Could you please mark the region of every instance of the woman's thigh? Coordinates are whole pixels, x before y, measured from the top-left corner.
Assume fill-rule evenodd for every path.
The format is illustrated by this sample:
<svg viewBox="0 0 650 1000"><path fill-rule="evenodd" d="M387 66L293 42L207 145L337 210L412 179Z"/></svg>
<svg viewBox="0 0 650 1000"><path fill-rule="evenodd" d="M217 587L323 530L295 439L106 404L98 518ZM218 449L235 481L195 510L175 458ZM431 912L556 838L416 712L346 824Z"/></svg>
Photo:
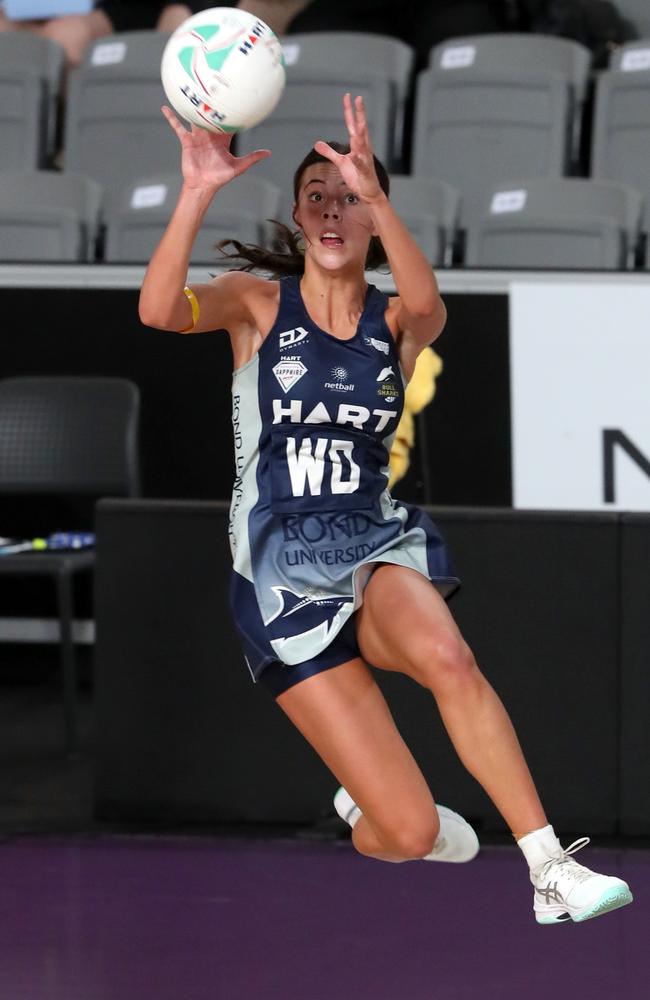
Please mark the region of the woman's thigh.
<svg viewBox="0 0 650 1000"><path fill-rule="evenodd" d="M361 653L366 661L382 669L407 673L420 683L431 686L423 671L446 668L456 671L461 667L475 666L472 655L444 600L431 582L417 571L392 564L383 564L375 569L364 591L364 603L357 613L357 639Z"/></svg>
<svg viewBox="0 0 650 1000"><path fill-rule="evenodd" d="M355 801L379 837L392 835L396 825L422 825L430 821L434 806L430 790L410 751L402 739L383 696L369 669L361 659L355 659L299 682L279 696L276 701Z"/></svg>

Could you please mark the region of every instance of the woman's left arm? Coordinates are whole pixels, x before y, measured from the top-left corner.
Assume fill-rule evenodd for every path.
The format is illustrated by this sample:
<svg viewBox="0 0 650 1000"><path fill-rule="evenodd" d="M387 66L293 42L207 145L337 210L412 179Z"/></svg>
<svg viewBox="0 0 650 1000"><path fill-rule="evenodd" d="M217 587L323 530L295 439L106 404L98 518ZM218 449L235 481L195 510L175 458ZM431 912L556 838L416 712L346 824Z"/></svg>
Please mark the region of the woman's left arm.
<svg viewBox="0 0 650 1000"><path fill-rule="evenodd" d="M336 165L348 186L370 209L374 229L381 240L390 265L398 296L395 302L395 324L400 333L400 354L408 355L409 361L406 367L412 369L418 354L440 334L446 322L446 311L432 267L398 216L378 180L365 112L363 99L358 95L353 103L350 94L345 94L343 101L344 116L349 135L350 149L349 154L339 154L323 141L315 142L315 149Z"/></svg>
<svg viewBox="0 0 650 1000"><path fill-rule="evenodd" d="M369 203L374 224L387 256L399 300L397 315L397 324L403 336L413 341L413 347L420 350L434 341L443 330L446 320L446 311L432 267L395 211L387 196L381 191L381 196Z"/></svg>

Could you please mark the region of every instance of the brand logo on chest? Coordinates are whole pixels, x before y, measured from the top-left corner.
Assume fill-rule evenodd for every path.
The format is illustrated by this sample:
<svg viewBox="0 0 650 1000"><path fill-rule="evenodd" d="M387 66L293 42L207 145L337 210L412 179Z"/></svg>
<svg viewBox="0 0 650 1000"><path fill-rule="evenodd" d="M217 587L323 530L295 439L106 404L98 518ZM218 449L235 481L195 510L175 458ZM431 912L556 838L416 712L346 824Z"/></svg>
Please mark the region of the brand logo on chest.
<svg viewBox="0 0 650 1000"><path fill-rule="evenodd" d="M308 331L301 327L300 327L279 333L279 346L281 350L291 347L300 342L305 340L308 336Z"/></svg>

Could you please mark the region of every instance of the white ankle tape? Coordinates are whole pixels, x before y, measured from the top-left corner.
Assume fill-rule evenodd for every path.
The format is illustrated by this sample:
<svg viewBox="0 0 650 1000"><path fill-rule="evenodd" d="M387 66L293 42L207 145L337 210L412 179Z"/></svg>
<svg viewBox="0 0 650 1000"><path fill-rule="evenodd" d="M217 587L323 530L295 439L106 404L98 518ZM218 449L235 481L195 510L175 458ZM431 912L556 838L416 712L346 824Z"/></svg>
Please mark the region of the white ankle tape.
<svg viewBox="0 0 650 1000"><path fill-rule="evenodd" d="M562 853L562 848L552 825L549 824L522 837L517 842L523 853L531 870L537 869L548 860Z"/></svg>
<svg viewBox="0 0 650 1000"><path fill-rule="evenodd" d="M554 827L550 824L542 828L532 831L521 838L516 842L521 846L526 844L531 841L538 841L547 837L555 837Z"/></svg>

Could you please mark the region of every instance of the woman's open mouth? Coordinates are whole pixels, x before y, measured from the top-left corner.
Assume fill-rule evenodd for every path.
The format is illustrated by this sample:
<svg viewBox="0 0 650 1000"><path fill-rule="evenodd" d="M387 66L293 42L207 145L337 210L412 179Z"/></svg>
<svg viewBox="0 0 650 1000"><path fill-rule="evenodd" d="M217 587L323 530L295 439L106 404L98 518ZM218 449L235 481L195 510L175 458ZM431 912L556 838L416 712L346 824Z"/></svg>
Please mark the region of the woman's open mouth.
<svg viewBox="0 0 650 1000"><path fill-rule="evenodd" d="M344 241L335 231L327 231L321 236L320 240L323 245L329 248L335 248L343 245Z"/></svg>

